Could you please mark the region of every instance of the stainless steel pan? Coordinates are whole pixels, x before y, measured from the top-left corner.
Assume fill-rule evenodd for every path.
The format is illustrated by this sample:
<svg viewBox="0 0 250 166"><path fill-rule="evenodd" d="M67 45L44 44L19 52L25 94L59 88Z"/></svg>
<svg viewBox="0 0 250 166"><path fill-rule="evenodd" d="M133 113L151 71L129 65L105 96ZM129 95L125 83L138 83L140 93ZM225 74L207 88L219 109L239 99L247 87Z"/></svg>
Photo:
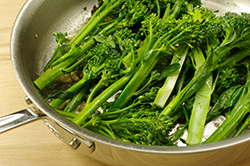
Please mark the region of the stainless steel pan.
<svg viewBox="0 0 250 166"><path fill-rule="evenodd" d="M48 105L33 85L32 81L40 75L45 64L48 60L55 46L54 38L52 32L72 32L80 24L84 23L88 12L84 7L88 10L97 2L94 0L28 0L21 10L15 22L12 33L11 40L11 58L16 75L27 96L26 100L30 107L26 109L4 117L0 118L0 133L4 132L15 127L31 122L35 120L42 119L44 122L55 135L71 147L71 148L102 162L111 165L165 165L176 166L185 163L185 166L202 165L228 165L245 158L249 156L250 148L246 146L246 142L250 140L250 133L234 138L210 144L201 145L186 147L162 147L138 145L117 141L101 136L79 127L61 116ZM203 5L213 10L220 9L221 13L229 11L238 13L250 11L250 0L204 0ZM235 156L230 154L236 152Z"/></svg>

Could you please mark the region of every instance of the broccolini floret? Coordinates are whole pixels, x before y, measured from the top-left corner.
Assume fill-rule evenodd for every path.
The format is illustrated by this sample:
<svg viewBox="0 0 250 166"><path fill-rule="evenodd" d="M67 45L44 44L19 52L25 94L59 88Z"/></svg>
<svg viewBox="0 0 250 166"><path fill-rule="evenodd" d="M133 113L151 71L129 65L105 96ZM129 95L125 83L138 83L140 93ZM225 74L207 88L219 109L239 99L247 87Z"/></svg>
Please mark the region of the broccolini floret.
<svg viewBox="0 0 250 166"><path fill-rule="evenodd" d="M161 145L172 144L166 138L173 127L173 123L169 117L165 117L159 118L158 116L160 110L156 108L151 106L152 101L153 101L157 91L157 88L153 87L143 94L138 97L133 104L120 110L121 109L111 112L107 112L100 114L95 114L91 116L91 119L83 126L96 132L118 140L140 144L149 145Z"/></svg>
<svg viewBox="0 0 250 166"><path fill-rule="evenodd" d="M103 35L107 36L114 33L116 31L128 27L132 28L136 23L142 20L153 12L155 8L157 8L155 4L150 1L142 1L128 0L130 1L122 0L100 0L99 2L100 6L88 22L73 39L69 41L68 45L72 48L67 52L62 52L62 54L58 55L59 58L52 64L53 68L48 68L41 76L34 81L34 83L38 89L42 89L52 82L55 79L61 75L63 75L68 67L74 65L76 61L84 55L85 55L86 51L93 47L96 43L95 38L96 36ZM96 30L96 27L105 22L105 19L109 20L107 25L100 29L101 30ZM109 19L111 15L114 16L111 20ZM151 6L150 10L148 10L148 6ZM95 31L95 35L91 34ZM64 72L61 71L63 68Z"/></svg>

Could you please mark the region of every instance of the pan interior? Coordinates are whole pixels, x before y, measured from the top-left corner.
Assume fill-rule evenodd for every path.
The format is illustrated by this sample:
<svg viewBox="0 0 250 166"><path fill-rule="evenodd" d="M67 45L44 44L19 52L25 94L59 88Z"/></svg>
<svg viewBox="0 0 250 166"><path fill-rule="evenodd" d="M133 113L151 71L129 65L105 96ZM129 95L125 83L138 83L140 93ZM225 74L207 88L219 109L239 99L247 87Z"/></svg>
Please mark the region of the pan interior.
<svg viewBox="0 0 250 166"><path fill-rule="evenodd" d="M55 39L52 32L66 32L70 35L72 35L80 29L90 16L90 12L93 6L97 4L97 0L73 0L69 1L65 0L55 0L51 1L43 0L28 0L20 12L14 26L11 39L11 56L15 72L20 83L26 93L33 101L36 106L46 114L59 123L63 123L72 130L87 137L94 140L101 141L108 144L114 144L114 146L121 146L130 149L140 149L144 151L145 147L134 145L127 146L127 144L119 143L109 139L103 138L84 130L69 122L63 118L49 107L49 106L42 98L32 83L43 71L44 66L51 56L56 45ZM228 11L238 13L250 11L250 2L246 0L203 0L203 5L214 11L219 9L218 15ZM231 139L234 141L227 140L220 144L214 144L214 146L206 146L207 149L214 149L219 147L224 147L246 141L248 136L244 136L236 139ZM154 148L148 147L145 149L152 151L162 149L158 147ZM191 151L197 151L199 148L191 147ZM173 149L171 148L172 151L178 152L177 148ZM181 148L181 151L186 151Z"/></svg>

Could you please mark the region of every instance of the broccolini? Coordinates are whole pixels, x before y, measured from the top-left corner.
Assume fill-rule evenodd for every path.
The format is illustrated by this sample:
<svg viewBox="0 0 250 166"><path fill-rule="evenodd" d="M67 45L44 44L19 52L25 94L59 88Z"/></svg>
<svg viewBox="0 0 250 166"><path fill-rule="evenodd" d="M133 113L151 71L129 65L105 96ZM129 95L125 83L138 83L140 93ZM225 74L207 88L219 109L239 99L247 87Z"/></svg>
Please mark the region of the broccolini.
<svg viewBox="0 0 250 166"><path fill-rule="evenodd" d="M200 0L125 0L100 0L98 8L88 22L72 40L67 39L67 33L54 33L57 45L49 61L45 66L43 74L34 81L35 86L42 92L44 88L48 88L60 76L64 74L74 72L78 73L79 79L62 88L58 85L51 86L60 89L57 93L48 96L44 96L51 106L63 116L77 125L107 137L118 140L132 143L150 145L175 146L175 142L180 138L184 131L188 129L188 137L185 143L189 146L200 144L204 127L210 121L219 115L224 115L226 120L204 143L219 141L228 138L234 128L240 127L235 136L240 135L249 122L249 87L250 73L249 69L250 41L250 14L244 13L239 15L232 13L227 13L223 16L217 16L211 10L204 8ZM175 133L170 133L176 124L182 124Z"/></svg>

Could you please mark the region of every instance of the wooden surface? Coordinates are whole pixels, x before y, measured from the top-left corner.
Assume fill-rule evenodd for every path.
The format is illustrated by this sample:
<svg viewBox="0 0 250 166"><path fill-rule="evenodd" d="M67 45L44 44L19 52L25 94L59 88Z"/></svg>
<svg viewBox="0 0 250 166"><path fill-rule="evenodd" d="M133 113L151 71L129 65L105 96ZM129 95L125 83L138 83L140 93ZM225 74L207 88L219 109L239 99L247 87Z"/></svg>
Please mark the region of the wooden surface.
<svg viewBox="0 0 250 166"><path fill-rule="evenodd" d="M37 121L4 133L0 135L0 166L34 166L44 165L48 166L52 165L69 166L104 166L104 164L98 162L86 156L81 155L71 149L51 133L42 121ZM25 0L0 0L0 105L0 117L27 107L27 106L24 100L25 94L21 88L17 80L11 65L9 50L9 43L11 30L15 19ZM249 158L246 160L231 166L246 166L250 165L250 153ZM230 156L228 156L229 160Z"/></svg>

